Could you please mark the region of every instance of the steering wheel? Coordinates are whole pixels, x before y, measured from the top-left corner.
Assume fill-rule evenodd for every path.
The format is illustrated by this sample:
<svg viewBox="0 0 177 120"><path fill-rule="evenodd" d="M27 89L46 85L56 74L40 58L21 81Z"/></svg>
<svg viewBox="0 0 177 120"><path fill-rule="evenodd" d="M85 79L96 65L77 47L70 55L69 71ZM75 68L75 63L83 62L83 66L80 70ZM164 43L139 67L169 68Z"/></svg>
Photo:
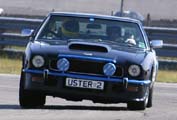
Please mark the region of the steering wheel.
<svg viewBox="0 0 177 120"><path fill-rule="evenodd" d="M48 34L46 35L51 34L55 37L60 37L58 34L50 30L49 29L46 33Z"/></svg>

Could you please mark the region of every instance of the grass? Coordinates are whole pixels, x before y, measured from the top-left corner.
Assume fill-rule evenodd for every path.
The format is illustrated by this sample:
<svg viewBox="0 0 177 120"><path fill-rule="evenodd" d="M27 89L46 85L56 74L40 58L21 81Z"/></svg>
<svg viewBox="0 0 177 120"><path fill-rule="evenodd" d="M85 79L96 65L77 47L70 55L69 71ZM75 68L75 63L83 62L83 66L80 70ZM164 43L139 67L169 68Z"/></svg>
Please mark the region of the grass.
<svg viewBox="0 0 177 120"><path fill-rule="evenodd" d="M25 51L25 47L15 46L6 46L6 50L7 48L12 49L23 51Z"/></svg>
<svg viewBox="0 0 177 120"><path fill-rule="evenodd" d="M158 59L163 60L177 60L177 57L158 57Z"/></svg>
<svg viewBox="0 0 177 120"><path fill-rule="evenodd" d="M21 59L8 59L10 58L0 56L1 57L0 60L0 73L16 74L20 74L21 68ZM158 83L159 82L166 82L177 83L177 71L160 70L159 70L157 78Z"/></svg>
<svg viewBox="0 0 177 120"><path fill-rule="evenodd" d="M173 83L177 83L177 71L171 71L163 70L159 70L157 78L157 81L162 82L168 82Z"/></svg>
<svg viewBox="0 0 177 120"><path fill-rule="evenodd" d="M0 73L16 74L20 74L21 66L21 60L19 59L11 59L4 57L3 59L1 55L0 58L1 56L0 61Z"/></svg>

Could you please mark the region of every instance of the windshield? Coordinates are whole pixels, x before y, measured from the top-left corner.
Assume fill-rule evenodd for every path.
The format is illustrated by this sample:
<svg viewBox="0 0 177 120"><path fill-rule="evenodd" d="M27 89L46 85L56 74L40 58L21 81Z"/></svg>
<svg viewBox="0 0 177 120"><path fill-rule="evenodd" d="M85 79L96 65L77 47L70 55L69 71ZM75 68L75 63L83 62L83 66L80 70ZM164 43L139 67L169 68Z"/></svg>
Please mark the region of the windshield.
<svg viewBox="0 0 177 120"><path fill-rule="evenodd" d="M95 18L77 17L55 16L51 16L47 22L42 28L42 30L40 30L40 32L37 37L38 40L50 43L56 44L60 44L67 43L71 41L77 41L96 42L109 43L110 45L117 46L128 46L145 49L146 47L145 42L141 31L138 25L139 24L128 22L114 20L100 19Z"/></svg>

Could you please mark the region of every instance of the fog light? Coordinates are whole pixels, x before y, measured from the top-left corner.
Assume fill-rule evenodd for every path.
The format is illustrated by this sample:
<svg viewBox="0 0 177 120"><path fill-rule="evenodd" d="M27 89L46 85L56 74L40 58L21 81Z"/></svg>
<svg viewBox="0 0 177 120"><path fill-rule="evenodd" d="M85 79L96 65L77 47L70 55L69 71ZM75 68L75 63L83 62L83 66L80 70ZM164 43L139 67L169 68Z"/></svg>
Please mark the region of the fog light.
<svg viewBox="0 0 177 120"><path fill-rule="evenodd" d="M114 75L114 74L116 71L116 66L112 63L108 63L104 65L103 70L103 71L106 76L110 76Z"/></svg>
<svg viewBox="0 0 177 120"><path fill-rule="evenodd" d="M70 65L69 61L65 58L62 58L57 61L57 66L58 70L64 72L68 70Z"/></svg>

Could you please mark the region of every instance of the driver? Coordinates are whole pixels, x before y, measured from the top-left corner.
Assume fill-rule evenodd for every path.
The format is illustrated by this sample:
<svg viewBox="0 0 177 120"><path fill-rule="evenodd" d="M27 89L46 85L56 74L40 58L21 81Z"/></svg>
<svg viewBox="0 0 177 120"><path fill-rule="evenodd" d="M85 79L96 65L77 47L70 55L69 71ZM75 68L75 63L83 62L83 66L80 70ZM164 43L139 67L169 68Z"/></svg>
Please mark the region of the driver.
<svg viewBox="0 0 177 120"><path fill-rule="evenodd" d="M120 41L121 39L121 28L118 26L109 26L108 28L107 26L106 33L107 31L107 35L109 39L109 40L113 40Z"/></svg>

